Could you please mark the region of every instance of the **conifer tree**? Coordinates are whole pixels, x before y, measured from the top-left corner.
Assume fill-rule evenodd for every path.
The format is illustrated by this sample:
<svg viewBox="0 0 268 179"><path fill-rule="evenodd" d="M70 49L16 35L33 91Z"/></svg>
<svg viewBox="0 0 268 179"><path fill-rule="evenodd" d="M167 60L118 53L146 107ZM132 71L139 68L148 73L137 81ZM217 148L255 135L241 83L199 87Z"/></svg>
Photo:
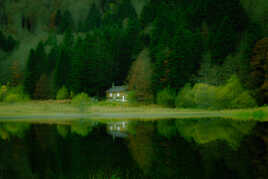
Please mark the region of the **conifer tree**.
<svg viewBox="0 0 268 179"><path fill-rule="evenodd" d="M57 89L58 89L63 86L65 86L68 88L70 87L69 74L71 70L71 65L70 65L73 52L73 46L74 38L72 32L69 30L67 30L64 35L64 38L62 44L59 48L59 54L58 59L56 64L55 75L55 85Z"/></svg>
<svg viewBox="0 0 268 179"><path fill-rule="evenodd" d="M73 55L71 59L71 65L70 63L71 69L71 70L69 74L70 86L70 90L76 94L80 92L82 92L83 86L82 86L84 74L83 73L85 66L84 60L85 62L84 45L83 41L80 37L76 42L76 44L74 48L75 53Z"/></svg>
<svg viewBox="0 0 268 179"><path fill-rule="evenodd" d="M26 68L24 86L24 90L32 97L33 97L36 85L41 75L44 71L45 70L44 67L46 59L47 58L46 55L43 42L40 42L38 45L36 50L31 49L27 64Z"/></svg>
<svg viewBox="0 0 268 179"><path fill-rule="evenodd" d="M39 79L36 76L37 73L39 73L38 70L36 62L36 58L35 51L32 49L31 49L27 64L26 68L24 84L24 91L30 95L31 96L33 95L35 87L35 82Z"/></svg>
<svg viewBox="0 0 268 179"><path fill-rule="evenodd" d="M91 7L89 11L86 19L84 24L82 26L80 30L80 31L84 32L88 32L88 31L93 29L96 28L100 27L101 23L101 15L95 4L95 2Z"/></svg>

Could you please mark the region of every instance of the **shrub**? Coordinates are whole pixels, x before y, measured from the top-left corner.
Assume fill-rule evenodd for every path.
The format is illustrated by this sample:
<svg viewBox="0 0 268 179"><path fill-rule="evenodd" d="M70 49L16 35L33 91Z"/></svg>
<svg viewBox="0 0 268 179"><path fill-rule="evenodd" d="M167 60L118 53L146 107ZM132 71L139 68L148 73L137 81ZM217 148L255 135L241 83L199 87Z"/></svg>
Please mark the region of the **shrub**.
<svg viewBox="0 0 268 179"><path fill-rule="evenodd" d="M194 95L192 91L191 85L190 84L186 84L179 92L176 98L175 102L175 106L177 107L188 108L195 107L194 100L193 102Z"/></svg>
<svg viewBox="0 0 268 179"><path fill-rule="evenodd" d="M72 133L85 137L92 131L93 127L91 124L83 123L75 123L71 125L71 133Z"/></svg>
<svg viewBox="0 0 268 179"><path fill-rule="evenodd" d="M193 87L192 91L194 103L198 108L213 108L216 102L216 98L217 88L214 86L202 83L198 83Z"/></svg>
<svg viewBox="0 0 268 179"><path fill-rule="evenodd" d="M239 108L243 108L254 107L256 106L256 102L254 98L250 95L249 91L244 89L241 83L237 77L236 76L232 76L224 86L219 87L219 89L217 93L217 108L224 109L232 108L230 109Z"/></svg>
<svg viewBox="0 0 268 179"><path fill-rule="evenodd" d="M58 100L68 99L69 97L68 89L64 86L63 87L59 89L57 93L56 98Z"/></svg>
<svg viewBox="0 0 268 179"><path fill-rule="evenodd" d="M157 93L157 104L158 104L168 107L175 107L175 102L176 94L175 90L174 90L170 88L166 88Z"/></svg>
<svg viewBox="0 0 268 179"><path fill-rule="evenodd" d="M131 91L129 92L128 93L128 97L127 98L129 103L134 104L138 103L137 102L137 98L136 93L135 91Z"/></svg>
<svg viewBox="0 0 268 179"><path fill-rule="evenodd" d="M187 108L191 107L202 108L209 109L207 108L218 109L227 109L242 108L255 107L256 103L255 99L249 94L249 91L245 90L239 80L236 76L232 76L225 85L218 87L206 84L201 83L195 84L193 88L187 84L178 94L176 98L176 107L183 107Z"/></svg>
<svg viewBox="0 0 268 179"><path fill-rule="evenodd" d="M89 96L85 93L81 93L73 97L72 102L70 102L74 105L79 106L83 105L90 104L91 100Z"/></svg>
<svg viewBox="0 0 268 179"><path fill-rule="evenodd" d="M91 102L91 100L86 93L81 93L79 94L74 97L73 98L71 103L75 106L79 108L80 112L84 112L86 105L89 105Z"/></svg>
<svg viewBox="0 0 268 179"><path fill-rule="evenodd" d="M70 98L72 99L75 95L75 94L72 90L70 93Z"/></svg>
<svg viewBox="0 0 268 179"><path fill-rule="evenodd" d="M256 107L257 105L256 100L251 96L250 95L248 91L245 91L242 93L234 99L232 100L231 104L232 108L243 108Z"/></svg>
<svg viewBox="0 0 268 179"><path fill-rule="evenodd" d="M176 136L177 132L176 124L175 124L173 120L161 120L157 122L157 130L159 134L165 137L170 139L172 137Z"/></svg>
<svg viewBox="0 0 268 179"><path fill-rule="evenodd" d="M0 101L3 101L7 93L8 89L6 85L2 85L0 88Z"/></svg>
<svg viewBox="0 0 268 179"><path fill-rule="evenodd" d="M7 95L4 101L8 103L12 103L21 101L21 99L19 95L17 94L10 94L8 95Z"/></svg>
<svg viewBox="0 0 268 179"><path fill-rule="evenodd" d="M5 96L4 98L4 102L10 103L19 102L25 101L29 100L29 96L25 94L24 95L23 88L22 86L19 86L17 87L12 88L7 91Z"/></svg>
<svg viewBox="0 0 268 179"><path fill-rule="evenodd" d="M57 130L60 136L62 136L64 138L68 135L69 131L69 127L62 125L57 125Z"/></svg>
<svg viewBox="0 0 268 179"><path fill-rule="evenodd" d="M239 80L236 76L232 76L227 82L224 86L219 87L219 89L217 92L217 102L218 108L233 108L233 106L231 106L231 101L240 95L244 90Z"/></svg>

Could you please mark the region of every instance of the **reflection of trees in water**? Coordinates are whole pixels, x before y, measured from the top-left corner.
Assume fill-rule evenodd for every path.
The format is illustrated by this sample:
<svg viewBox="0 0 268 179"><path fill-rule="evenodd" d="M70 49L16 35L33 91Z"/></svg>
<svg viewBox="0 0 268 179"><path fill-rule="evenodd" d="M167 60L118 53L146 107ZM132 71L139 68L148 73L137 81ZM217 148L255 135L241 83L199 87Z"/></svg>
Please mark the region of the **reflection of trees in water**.
<svg viewBox="0 0 268 179"><path fill-rule="evenodd" d="M9 139L13 136L14 137L18 137L22 138L25 134L26 131L30 128L30 124L24 123L0 123L0 138L5 140Z"/></svg>
<svg viewBox="0 0 268 179"><path fill-rule="evenodd" d="M177 129L175 124L175 120L161 120L157 122L157 129L159 134L165 137L169 138L173 137L177 135Z"/></svg>
<svg viewBox="0 0 268 179"><path fill-rule="evenodd" d="M243 146L241 146L241 148L246 149L250 154L252 170L253 173L255 178L259 179L263 179L268 177L268 123L266 122L261 122L263 123L258 123L254 131L255 131L254 135L249 136L247 140L245 141Z"/></svg>
<svg viewBox="0 0 268 179"><path fill-rule="evenodd" d="M224 141L217 140L200 146L199 150L202 157L202 163L204 167L204 178L217 178L221 179L231 178L235 179L240 178L247 179L252 178L251 172L252 168L249 164L250 162L250 153L247 152L240 149L235 150L231 147Z"/></svg>
<svg viewBox="0 0 268 179"><path fill-rule="evenodd" d="M13 140L1 140L0 145L1 152L0 153L0 178L27 178L31 176L31 167L27 155L24 155L28 152L24 146L26 140L22 138L17 138L15 137L11 139Z"/></svg>
<svg viewBox="0 0 268 179"><path fill-rule="evenodd" d="M175 135L168 137L168 140L156 134L158 129L166 135L168 133L163 129L159 129L159 125L158 122L154 123L142 122L138 122L135 124L131 125L133 130L135 125L135 132L132 132L129 138L129 149L132 156L138 165L144 172L149 178L201 178L202 165L200 165L200 157L197 150L195 150L193 144L190 143L183 138ZM160 122L162 127L163 126L175 124L173 120L166 122ZM173 133L173 129L167 129L167 131L172 131L172 135Z"/></svg>
<svg viewBox="0 0 268 179"><path fill-rule="evenodd" d="M57 125L57 131L59 134L61 136L65 138L66 137L70 134L74 134L85 137L86 136L90 134L92 132L93 128L97 126L98 124L97 122L91 121L87 121L79 120L76 122L72 122L71 124L65 125Z"/></svg>
<svg viewBox="0 0 268 179"><path fill-rule="evenodd" d="M79 126L76 123L75 127L72 126L40 125L33 125L25 136L21 138L14 137L12 140L1 141L0 144L1 149L0 156L0 173L2 169L4 169L9 172L5 178L55 178L109 178L117 176L121 178L141 178L138 170L128 152L126 141L122 139L114 139L106 133L106 129L105 125L99 125L98 128L93 128L89 129L89 124ZM72 127L76 130L72 133Z"/></svg>
<svg viewBox="0 0 268 179"><path fill-rule="evenodd" d="M129 135L129 141L128 146L129 150L132 155L133 159L137 162L138 166L146 173L151 169L152 165L152 160L154 155L153 144L152 138L154 133L154 127L152 123L139 122L135 127L135 134L133 134L133 133Z"/></svg>
<svg viewBox="0 0 268 179"><path fill-rule="evenodd" d="M250 157L251 153L247 150L248 146L244 146L244 141L246 141L251 134L256 124L255 122L246 122L227 120L216 119L214 120L199 119L194 120L188 119L182 120L174 120L158 121L157 125L158 133L162 136L170 140L174 140L175 137L178 140L183 137L186 144L180 145L183 150L175 156L183 155L186 158L182 161L196 161L188 163L198 163L196 167L187 167L183 170L192 169L194 173L201 173L199 178L252 178L252 170L255 166L250 165L251 158ZM187 150L187 140L192 145ZM175 147L167 147L167 150L162 151L169 151ZM203 171L199 171L195 168L199 168ZM197 159L200 155L199 164ZM181 159L177 159L174 161L178 161ZM192 175L184 175L188 177ZM189 177L193 179L197 177ZM193 160L188 159L192 157ZM196 158L193 158L195 154ZM179 145L177 147L179 150Z"/></svg>
<svg viewBox="0 0 268 179"><path fill-rule="evenodd" d="M203 178L202 176L203 167L200 161L200 156L197 149L196 149L194 144L185 140L183 137L177 136L169 137L168 139L158 136L155 140L154 149L156 150L154 158L154 162L153 166L157 167L153 170L158 172L152 176L156 177L161 176L161 178L182 178L180 179L189 178Z"/></svg>
<svg viewBox="0 0 268 179"><path fill-rule="evenodd" d="M230 119L211 119L207 120L205 119L202 119L198 120L176 120L176 126L179 133L187 140L194 140L196 143L201 144L205 144L219 140L220 140L224 141L234 149L238 148L242 139L247 135L249 135L253 127L255 126L256 122L252 121L253 122L241 121L234 121Z"/></svg>
<svg viewBox="0 0 268 179"><path fill-rule="evenodd" d="M166 179L181 178L219 179L234 178L236 179L241 178L245 179L254 178L267 178L268 154L267 140L268 132L268 124L264 123L253 124L249 123L224 121L220 122L215 120L204 121L196 121L188 119L184 121L172 120L149 122L131 122L128 126L129 138L114 138L107 133L107 126L101 124L81 122L71 125L34 125L26 127L20 124L12 126L0 125L0 130L4 130L9 131L10 137L6 140L0 139L0 174L6 173L4 178L34 178L38 179L55 178L73 179L78 178L112 178L112 176L116 176L120 178L162 178ZM199 132L199 138L192 134L193 128ZM221 134L228 131L229 135ZM210 127L216 130L209 130ZM214 131L216 136L212 136Z"/></svg>

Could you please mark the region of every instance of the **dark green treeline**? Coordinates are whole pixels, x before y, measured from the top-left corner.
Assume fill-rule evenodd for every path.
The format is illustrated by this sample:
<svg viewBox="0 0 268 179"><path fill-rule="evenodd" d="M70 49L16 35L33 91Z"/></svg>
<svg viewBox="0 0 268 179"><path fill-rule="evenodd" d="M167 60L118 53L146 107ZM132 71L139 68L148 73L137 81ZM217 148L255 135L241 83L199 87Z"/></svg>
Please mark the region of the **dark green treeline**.
<svg viewBox="0 0 268 179"><path fill-rule="evenodd" d="M222 84L235 73L246 87L254 90L259 87L252 85L254 80L251 76L251 64L252 50L258 40L262 39L265 35L260 24L254 23L242 6L239 0L228 0L223 2L219 0L197 0L193 1L181 0L162 1L156 0L146 3L141 13L137 14L130 0L121 1L103 1L101 7L93 3L85 20L75 23L69 10L58 10L50 30L51 34L47 41L40 42L36 49L31 50L25 72L24 89L33 98L41 99L54 98L58 89L64 86L74 93L85 92L92 96L103 97L106 89L113 84L121 85L127 82L128 73L131 65L143 49L149 48L153 70L152 81L152 90L154 94L167 87L171 87L178 91L187 83L193 84L200 81L202 75L199 71L205 71L203 64L208 63L220 72L231 70L231 72L222 74L214 84ZM244 58L230 60L230 56L236 56L240 51ZM256 91L256 97L264 94ZM210 57L209 60L205 58L208 53Z"/></svg>

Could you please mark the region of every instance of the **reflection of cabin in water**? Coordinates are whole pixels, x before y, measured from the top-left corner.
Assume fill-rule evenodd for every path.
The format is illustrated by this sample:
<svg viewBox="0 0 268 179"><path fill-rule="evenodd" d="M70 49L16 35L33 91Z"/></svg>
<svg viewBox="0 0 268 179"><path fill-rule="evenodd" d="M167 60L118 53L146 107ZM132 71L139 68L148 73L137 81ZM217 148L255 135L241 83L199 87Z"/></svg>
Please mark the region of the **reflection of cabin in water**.
<svg viewBox="0 0 268 179"><path fill-rule="evenodd" d="M107 133L113 136L114 137L119 137L124 138L128 136L127 131L127 122L123 121L124 122L114 122L107 124Z"/></svg>
<svg viewBox="0 0 268 179"><path fill-rule="evenodd" d="M114 101L119 101L126 102L127 100L127 86L114 86L114 83L113 86L109 89L106 91L106 95L107 99Z"/></svg>

